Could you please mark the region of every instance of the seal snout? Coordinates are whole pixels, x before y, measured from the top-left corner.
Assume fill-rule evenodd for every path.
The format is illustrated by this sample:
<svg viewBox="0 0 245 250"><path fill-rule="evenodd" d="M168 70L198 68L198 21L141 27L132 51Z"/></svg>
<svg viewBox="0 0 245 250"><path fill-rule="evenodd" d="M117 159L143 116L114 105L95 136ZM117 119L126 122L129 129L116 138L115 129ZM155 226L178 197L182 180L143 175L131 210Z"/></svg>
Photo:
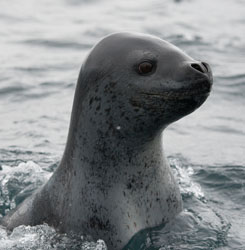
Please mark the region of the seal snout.
<svg viewBox="0 0 245 250"><path fill-rule="evenodd" d="M200 79L202 79L202 85L201 83L200 88L204 87L210 91L212 86L213 81L211 68L210 67L208 63L204 62L193 62L195 63L190 63L191 68L193 73Z"/></svg>

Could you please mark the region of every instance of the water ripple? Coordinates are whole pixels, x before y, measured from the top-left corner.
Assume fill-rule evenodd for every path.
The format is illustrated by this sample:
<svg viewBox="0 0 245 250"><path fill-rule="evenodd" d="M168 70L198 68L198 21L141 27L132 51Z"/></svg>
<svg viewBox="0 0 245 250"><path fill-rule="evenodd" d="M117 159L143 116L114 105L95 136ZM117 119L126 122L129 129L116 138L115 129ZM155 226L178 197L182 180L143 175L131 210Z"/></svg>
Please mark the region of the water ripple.
<svg viewBox="0 0 245 250"><path fill-rule="evenodd" d="M19 92L23 92L27 89L25 87L21 86L10 86L8 87L0 88L0 95L4 95L5 96L9 94L14 94Z"/></svg>
<svg viewBox="0 0 245 250"><path fill-rule="evenodd" d="M23 43L29 46L40 46L48 48L57 49L69 49L82 50L86 50L92 47L92 44L81 43L71 42L66 41L62 40L58 41L58 40L55 41L51 40L33 39L29 39L24 41L23 42Z"/></svg>

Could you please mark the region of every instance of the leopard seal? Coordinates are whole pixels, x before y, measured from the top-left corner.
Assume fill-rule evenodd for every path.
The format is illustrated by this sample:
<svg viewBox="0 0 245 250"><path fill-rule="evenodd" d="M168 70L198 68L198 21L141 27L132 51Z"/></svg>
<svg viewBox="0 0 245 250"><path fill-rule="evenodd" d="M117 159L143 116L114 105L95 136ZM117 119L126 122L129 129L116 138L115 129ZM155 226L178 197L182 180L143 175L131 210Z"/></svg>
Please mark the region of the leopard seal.
<svg viewBox="0 0 245 250"><path fill-rule="evenodd" d="M144 228L153 227L171 220L182 210L182 202L180 192L163 152L162 143L162 132L170 124L197 109L206 99L210 92L212 84L212 73L208 64L196 61L173 45L159 38L149 35L123 32L111 34L104 38L95 45L82 65L77 84L75 94L68 137L63 157L57 169L46 184L4 218L2 223L10 230L19 225L34 225L46 222L63 232L74 232L91 235L95 239L101 238L105 240L109 250L117 250L122 248L134 234Z"/></svg>

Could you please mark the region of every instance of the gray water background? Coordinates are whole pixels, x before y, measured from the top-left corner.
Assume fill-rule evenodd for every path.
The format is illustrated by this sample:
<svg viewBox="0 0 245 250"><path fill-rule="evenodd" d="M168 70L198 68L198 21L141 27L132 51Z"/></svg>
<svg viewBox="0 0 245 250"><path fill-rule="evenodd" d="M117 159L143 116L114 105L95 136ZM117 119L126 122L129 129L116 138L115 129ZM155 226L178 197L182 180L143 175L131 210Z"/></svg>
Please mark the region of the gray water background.
<svg viewBox="0 0 245 250"><path fill-rule="evenodd" d="M152 1L72 0L34 1L0 0L0 166L0 214L4 215L8 210L13 208L48 179L61 159L66 141L75 86L80 67L85 57L93 45L102 37L112 32L125 31L141 32L156 35L176 45L194 58L210 63L214 76L214 85L211 95L203 106L192 114L171 125L164 133L163 140L165 151L169 159L176 177L179 182L184 203L184 211L173 224L161 229L147 230L139 235L128 248L133 249L245 249L245 88L245 2L241 0L156 0ZM32 227L19 227L9 236L4 229L0 229L0 249L106 249L102 241L97 242L58 234L51 228L46 225Z"/></svg>

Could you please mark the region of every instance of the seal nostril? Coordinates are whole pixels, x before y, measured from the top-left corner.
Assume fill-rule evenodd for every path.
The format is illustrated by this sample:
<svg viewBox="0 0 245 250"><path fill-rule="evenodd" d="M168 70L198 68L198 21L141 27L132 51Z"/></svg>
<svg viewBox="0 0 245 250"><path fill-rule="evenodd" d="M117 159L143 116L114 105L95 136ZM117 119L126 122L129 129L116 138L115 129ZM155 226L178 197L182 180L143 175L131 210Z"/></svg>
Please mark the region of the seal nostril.
<svg viewBox="0 0 245 250"><path fill-rule="evenodd" d="M197 70L202 73L205 73L203 69L199 64L193 63L191 65L192 69L193 67L196 71ZM206 68L206 67L205 66L205 68Z"/></svg>
<svg viewBox="0 0 245 250"><path fill-rule="evenodd" d="M205 68L207 72L209 72L209 68L207 63L202 62L202 64Z"/></svg>

